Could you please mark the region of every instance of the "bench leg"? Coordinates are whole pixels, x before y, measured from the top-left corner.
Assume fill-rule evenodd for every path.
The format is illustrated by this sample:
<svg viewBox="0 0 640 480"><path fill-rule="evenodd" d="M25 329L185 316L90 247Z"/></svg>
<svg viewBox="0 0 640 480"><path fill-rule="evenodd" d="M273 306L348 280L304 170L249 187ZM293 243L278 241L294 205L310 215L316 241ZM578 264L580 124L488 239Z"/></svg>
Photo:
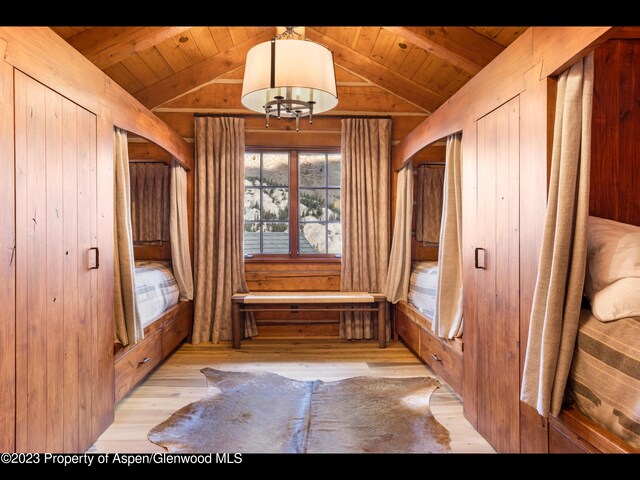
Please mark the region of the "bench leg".
<svg viewBox="0 0 640 480"><path fill-rule="evenodd" d="M378 310L377 314L378 326L378 336L379 348L386 348L386 300L378 301Z"/></svg>
<svg viewBox="0 0 640 480"><path fill-rule="evenodd" d="M243 332L241 328L242 325L240 307L239 303L235 302L232 302L232 345L234 349L240 349Z"/></svg>

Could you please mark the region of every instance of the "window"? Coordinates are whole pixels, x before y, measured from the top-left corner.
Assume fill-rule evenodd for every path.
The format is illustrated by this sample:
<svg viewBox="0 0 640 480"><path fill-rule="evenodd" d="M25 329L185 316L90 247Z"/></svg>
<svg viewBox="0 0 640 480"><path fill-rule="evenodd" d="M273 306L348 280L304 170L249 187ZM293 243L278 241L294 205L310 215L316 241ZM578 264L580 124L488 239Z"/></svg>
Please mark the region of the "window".
<svg viewBox="0 0 640 480"><path fill-rule="evenodd" d="M308 256L338 258L342 250L341 207L341 155L334 151L269 151L246 151L245 156L244 237L244 254L250 258L259 258L264 255L292 258L303 258Z"/></svg>

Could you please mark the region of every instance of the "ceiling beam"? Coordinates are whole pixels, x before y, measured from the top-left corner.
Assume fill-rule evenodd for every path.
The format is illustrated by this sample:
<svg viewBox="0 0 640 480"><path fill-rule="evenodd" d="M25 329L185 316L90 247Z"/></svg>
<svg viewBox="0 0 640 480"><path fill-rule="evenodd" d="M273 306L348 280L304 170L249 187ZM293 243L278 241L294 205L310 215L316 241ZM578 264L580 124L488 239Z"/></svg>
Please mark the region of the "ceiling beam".
<svg viewBox="0 0 640 480"><path fill-rule="evenodd" d="M172 75L134 94L139 101L148 108L152 109L203 86L213 81L217 78L244 65L247 53L253 46L271 39L275 33L275 29L270 29L237 45L200 62L186 69Z"/></svg>
<svg viewBox="0 0 640 480"><path fill-rule="evenodd" d="M467 27L382 27L387 30L405 39L420 48L440 58L465 71L475 75L503 51L504 47Z"/></svg>
<svg viewBox="0 0 640 480"><path fill-rule="evenodd" d="M191 27L92 27L68 39L69 43L98 67L103 70L136 53L140 52L157 44L190 28Z"/></svg>
<svg viewBox="0 0 640 480"><path fill-rule="evenodd" d="M320 33L314 29L307 27L306 36L310 39L327 47L333 52L336 64L349 71L365 78L374 84L430 113L434 111L445 102L446 98L440 94L423 86L392 70L362 54Z"/></svg>

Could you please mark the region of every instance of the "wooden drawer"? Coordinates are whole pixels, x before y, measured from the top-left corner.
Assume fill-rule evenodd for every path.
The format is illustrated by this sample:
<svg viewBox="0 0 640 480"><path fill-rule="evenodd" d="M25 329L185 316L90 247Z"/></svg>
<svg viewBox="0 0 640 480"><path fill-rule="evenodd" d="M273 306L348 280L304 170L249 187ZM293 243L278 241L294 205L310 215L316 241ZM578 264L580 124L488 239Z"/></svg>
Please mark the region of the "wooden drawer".
<svg viewBox="0 0 640 480"><path fill-rule="evenodd" d="M402 338L410 349L417 353L420 351L420 327L403 313L398 311L396 318L396 327L398 335Z"/></svg>
<svg viewBox="0 0 640 480"><path fill-rule="evenodd" d="M157 331L138 344L115 362L115 401L117 402L121 399L134 387L150 373L150 371L160 363L162 359L162 331Z"/></svg>
<svg viewBox="0 0 640 480"><path fill-rule="evenodd" d="M168 356L181 342L190 333L192 318L192 308L188 308L163 324L162 329L162 353L163 357Z"/></svg>
<svg viewBox="0 0 640 480"><path fill-rule="evenodd" d="M449 347L425 330L420 327L420 357L446 382L450 385L452 389L460 395L463 393L463 357L456 353Z"/></svg>

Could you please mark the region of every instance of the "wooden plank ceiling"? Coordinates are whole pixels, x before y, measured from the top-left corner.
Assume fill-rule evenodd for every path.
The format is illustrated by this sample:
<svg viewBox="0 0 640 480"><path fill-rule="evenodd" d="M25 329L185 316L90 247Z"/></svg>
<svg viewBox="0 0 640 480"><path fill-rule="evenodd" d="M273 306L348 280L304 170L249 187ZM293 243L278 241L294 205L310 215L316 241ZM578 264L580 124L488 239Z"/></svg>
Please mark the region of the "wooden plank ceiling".
<svg viewBox="0 0 640 480"><path fill-rule="evenodd" d="M334 52L337 74L339 105L327 114L392 115L399 125L394 131L394 142L398 141L427 116L450 97L521 34L528 27L307 27L305 36L326 46ZM188 138L192 135L192 121L187 122L195 112L250 113L240 103L244 61L248 50L256 44L269 40L275 34L275 27L51 27L56 32L135 97ZM335 133L336 119L318 120L314 129L304 128L308 131Z"/></svg>

